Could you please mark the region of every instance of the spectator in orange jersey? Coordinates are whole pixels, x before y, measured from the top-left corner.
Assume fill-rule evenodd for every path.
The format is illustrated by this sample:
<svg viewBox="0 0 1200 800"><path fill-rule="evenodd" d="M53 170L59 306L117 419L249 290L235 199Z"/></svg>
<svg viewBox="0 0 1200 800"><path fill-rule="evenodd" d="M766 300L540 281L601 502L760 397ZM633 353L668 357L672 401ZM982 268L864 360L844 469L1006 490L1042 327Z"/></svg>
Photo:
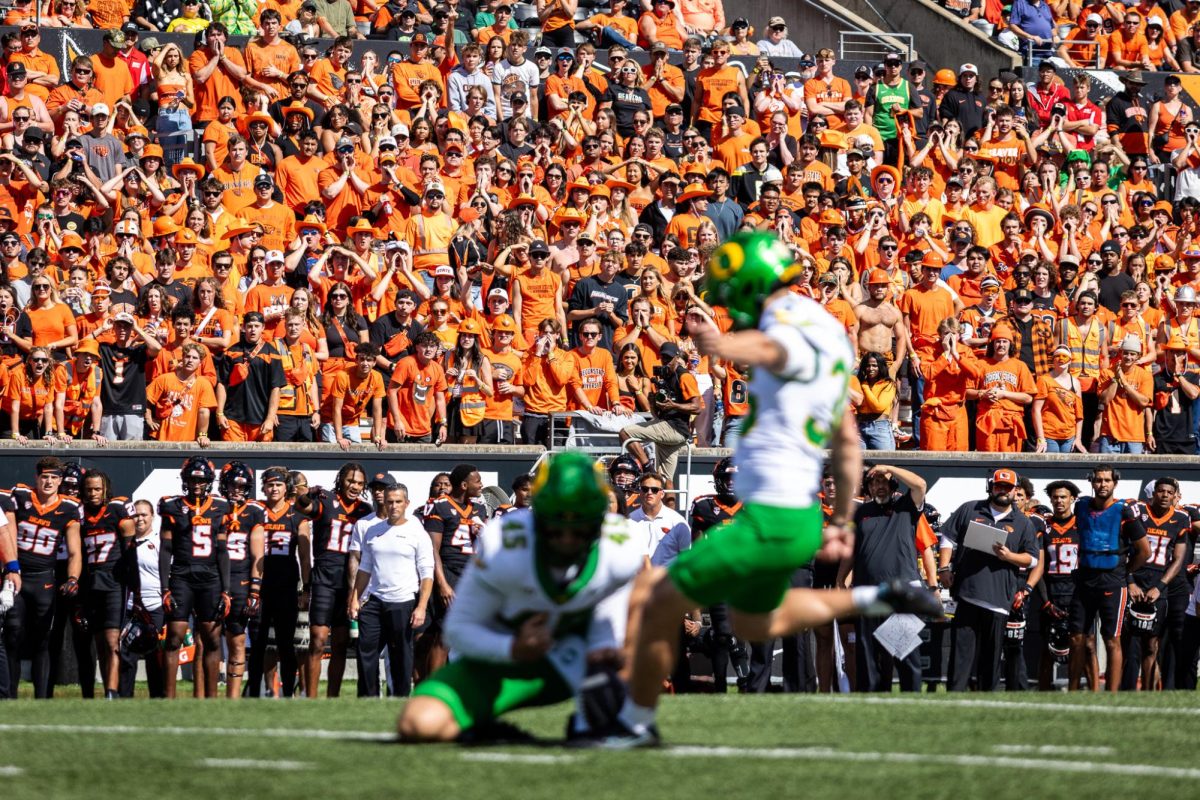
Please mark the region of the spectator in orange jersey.
<svg viewBox="0 0 1200 800"><path fill-rule="evenodd" d="M968 420L964 405L969 386L983 374L984 364L976 358L971 349L959 341L961 325L955 318L946 318L937 327L939 351L936 356L930 355L920 361L920 370L925 383L925 398L920 417L920 442L922 449L934 451L965 451L969 449Z"/></svg>
<svg viewBox="0 0 1200 800"><path fill-rule="evenodd" d="M1114 369L1102 369L1098 385L1100 408L1098 434L1099 452L1141 454L1145 452L1145 444L1152 421L1152 412L1149 407L1153 398L1153 379L1148 370L1136 364L1141 355L1141 341L1135 336L1126 336L1121 345L1121 361Z"/></svg>
<svg viewBox="0 0 1200 800"><path fill-rule="evenodd" d="M209 445L208 429L210 414L216 406L216 399L212 383L198 372L207 353L201 345L189 342L182 347L181 355L175 370L159 376L147 387L145 416L147 427L157 441L185 442L194 440L201 448Z"/></svg>
<svg viewBox="0 0 1200 800"><path fill-rule="evenodd" d="M522 418L522 441L529 444L548 444L551 425L551 415L567 411L567 389L575 368L575 361L572 353L557 348L562 335L562 327L555 319L544 319L536 329L537 335L524 357L521 381L525 388L524 400L525 412ZM559 429L565 434L565 428L559 425Z"/></svg>
<svg viewBox="0 0 1200 800"><path fill-rule="evenodd" d="M606 410L628 415L629 410L621 404L615 367L611 352L600 346L602 332L600 322L595 319L587 319L578 325L579 346L570 352L575 360L574 372L569 382L569 410L581 409L594 414L602 413Z"/></svg>
<svg viewBox="0 0 1200 800"><path fill-rule="evenodd" d="M447 433L445 393L447 386L444 370L435 360L442 346L436 334L425 331L417 336L413 346L413 354L400 360L390 378L387 391L393 431L398 442L440 444L445 441Z"/></svg>
<svg viewBox="0 0 1200 800"><path fill-rule="evenodd" d="M360 421L369 410L371 425L371 441L380 450L384 449L386 437L385 417L383 408L386 392L381 374L373 368L380 351L377 345L368 342L358 344L355 348L352 367L342 369L331 376L322 411L321 441L337 443L343 451L349 451L351 443L361 443Z"/></svg>
<svg viewBox="0 0 1200 800"><path fill-rule="evenodd" d="M484 353L489 362L495 391L492 395L487 397L482 442L488 444L514 444L515 438L514 399L524 397L522 354L514 350L513 344L518 331L515 321L509 314L500 312L491 320L491 346ZM494 289L488 306L495 308L499 305L495 294L503 289Z"/></svg>
<svg viewBox="0 0 1200 800"><path fill-rule="evenodd" d="M968 399L978 399L976 446L980 452L1020 452L1026 436L1022 407L1032 404L1036 387L1028 367L1011 353L1014 334L1007 325L997 325L993 328L987 356L983 361L983 369L967 392Z"/></svg>
<svg viewBox="0 0 1200 800"><path fill-rule="evenodd" d="M1052 354L1052 366L1049 373L1038 377L1032 415L1036 444L1035 452L1068 453L1074 452L1087 453L1082 437L1083 411L1081 393L1078 380L1067 371L1071 360L1071 348L1061 343Z"/></svg>
<svg viewBox="0 0 1200 800"><path fill-rule="evenodd" d="M50 349L38 346L33 348L24 362L13 367L10 373L5 399L10 417L10 424L14 439L22 444L27 444L30 437L53 439L56 431L55 408L55 397L65 390L64 377L61 372L53 368Z"/></svg>
<svg viewBox="0 0 1200 800"><path fill-rule="evenodd" d="M102 406L100 400L101 378L99 351L96 340L90 339L82 342L74 351L74 358L59 367L63 374L63 391L56 398L56 418L62 421L59 438L66 441L86 435L102 444L107 441L101 433Z"/></svg>

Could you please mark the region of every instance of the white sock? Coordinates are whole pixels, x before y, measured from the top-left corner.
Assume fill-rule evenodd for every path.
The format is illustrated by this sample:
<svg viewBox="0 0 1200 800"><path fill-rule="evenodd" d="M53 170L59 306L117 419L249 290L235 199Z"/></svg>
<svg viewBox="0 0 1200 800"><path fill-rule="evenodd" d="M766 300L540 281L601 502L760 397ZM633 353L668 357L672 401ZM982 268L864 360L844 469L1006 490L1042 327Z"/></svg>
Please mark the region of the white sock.
<svg viewBox="0 0 1200 800"><path fill-rule="evenodd" d="M656 709L652 707L641 706L633 702L631 698L626 697L619 716L626 725L635 730L651 726L655 723L656 715Z"/></svg>
<svg viewBox="0 0 1200 800"><path fill-rule="evenodd" d="M893 609L886 603L879 600L880 586L859 586L851 589L853 602L857 610L864 616L884 616L892 613Z"/></svg>

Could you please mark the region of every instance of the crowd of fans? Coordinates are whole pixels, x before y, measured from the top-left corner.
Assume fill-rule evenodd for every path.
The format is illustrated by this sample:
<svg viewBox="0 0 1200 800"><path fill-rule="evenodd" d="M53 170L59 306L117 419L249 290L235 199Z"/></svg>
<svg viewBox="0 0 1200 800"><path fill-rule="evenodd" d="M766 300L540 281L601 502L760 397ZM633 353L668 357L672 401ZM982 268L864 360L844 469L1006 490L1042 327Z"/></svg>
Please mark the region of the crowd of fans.
<svg viewBox="0 0 1200 800"><path fill-rule="evenodd" d="M1010 4L999 0L937 0L944 9L1004 46L1021 53L1027 66L1035 65L1040 58L1058 57L1064 65L1085 69L1100 69L1199 72L1200 65L1194 63L1196 48L1200 43L1195 26L1200 20L1200 4L1192 0L1168 0L1162 3L1142 0L1120 3L1103 0L1014 0Z"/></svg>
<svg viewBox="0 0 1200 800"><path fill-rule="evenodd" d="M893 54L840 78L832 49L802 55L779 17L769 19L757 44L747 19L726 20L720 5L657 2L637 9L618 0L590 15L567 0L538 6L538 29L517 28L507 4L402 9L395 51L352 58L356 39L378 28L383 8L360 29L345 0L320 3L314 18L310 6L181 5L188 28L139 6L105 22L102 51L75 58L64 75L30 20L5 37L0 134L0 345L6 406L0 425L17 438L192 441L329 441L347 449L357 442L545 443L556 413L642 414L620 434L645 464L641 442L656 443L658 468L669 481L681 446L729 443L749 408L740 365L699 358L683 321L692 312L729 326L724 309L707 305L699 284L709 254L736 229L769 229L793 246L802 268L793 285L843 322L859 356L851 397L868 448L1194 453L1200 341L1198 321L1200 130L1172 77L1162 97L1144 97L1141 71L1123 72L1124 89L1098 108L1085 73L1063 80L1050 60L1029 75L981 75L972 63L942 70ZM172 26L196 33L192 53L153 35ZM227 43L230 33L252 35L242 49ZM307 38L332 26L337 39Z"/></svg>

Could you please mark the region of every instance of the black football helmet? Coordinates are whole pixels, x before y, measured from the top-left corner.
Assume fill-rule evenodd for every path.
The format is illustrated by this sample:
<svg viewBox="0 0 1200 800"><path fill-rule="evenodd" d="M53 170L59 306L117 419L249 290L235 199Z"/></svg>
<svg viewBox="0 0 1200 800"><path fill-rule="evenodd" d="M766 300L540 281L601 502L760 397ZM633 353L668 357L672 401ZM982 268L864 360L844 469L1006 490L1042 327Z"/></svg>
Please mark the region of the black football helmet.
<svg viewBox="0 0 1200 800"><path fill-rule="evenodd" d="M718 461L713 470L714 487L718 496L731 497L735 495L734 484L737 468L734 463L732 457L727 456Z"/></svg>
<svg viewBox="0 0 1200 800"><path fill-rule="evenodd" d="M1047 649L1058 664L1065 664L1069 661L1070 647L1070 636L1068 627L1065 621L1056 621L1051 624L1047 640Z"/></svg>
<svg viewBox="0 0 1200 800"><path fill-rule="evenodd" d="M627 491L631 491L642 471L639 464L633 457L626 454L622 454L611 461L608 467L609 481L615 487Z"/></svg>
<svg viewBox="0 0 1200 800"><path fill-rule="evenodd" d="M923 506L922 512L933 531L938 534L942 522L940 513L937 508L926 502Z"/></svg>
<svg viewBox="0 0 1200 800"><path fill-rule="evenodd" d="M158 631L154 626L151 618L143 609L134 609L122 627L119 640L121 650L139 657L147 656L155 652L159 645Z"/></svg>
<svg viewBox="0 0 1200 800"><path fill-rule="evenodd" d="M1012 609L1006 623L1004 636L1006 645L1018 645L1024 640L1027 623L1023 607L1018 607Z"/></svg>
<svg viewBox="0 0 1200 800"><path fill-rule="evenodd" d="M191 456L184 463L180 474L183 491L187 494L196 493L200 495L207 495L210 491L216 476L215 470L211 462L207 458L200 456Z"/></svg>
<svg viewBox="0 0 1200 800"><path fill-rule="evenodd" d="M219 480L219 487L222 496L228 499L236 499L246 500L254 498L255 488L253 469L241 461L232 461L225 465L221 472ZM233 496L238 492L242 494L237 498Z"/></svg>
<svg viewBox="0 0 1200 800"><path fill-rule="evenodd" d="M81 497L82 484L85 472L81 465L77 462L66 462L63 467L62 474L62 481L59 488L59 493L65 495L77 498Z"/></svg>
<svg viewBox="0 0 1200 800"><path fill-rule="evenodd" d="M1152 636L1156 634L1158 625L1158 609L1155 603L1141 601L1130 603L1127 608L1128 622L1135 633L1145 636Z"/></svg>

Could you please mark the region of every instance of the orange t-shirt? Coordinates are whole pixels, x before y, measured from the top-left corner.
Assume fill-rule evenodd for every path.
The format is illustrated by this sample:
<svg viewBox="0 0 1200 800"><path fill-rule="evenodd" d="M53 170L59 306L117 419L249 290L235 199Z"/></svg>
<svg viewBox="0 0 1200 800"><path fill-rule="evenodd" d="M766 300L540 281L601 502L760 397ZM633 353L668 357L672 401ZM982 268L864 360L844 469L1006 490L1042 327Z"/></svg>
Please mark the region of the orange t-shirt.
<svg viewBox="0 0 1200 800"><path fill-rule="evenodd" d="M909 289L902 294L897 305L901 313L909 317L912 334L912 345L922 358L931 354L938 345L937 326L945 319L954 315L954 302L949 292L935 285L931 290L921 285Z"/></svg>
<svg viewBox="0 0 1200 800"><path fill-rule="evenodd" d="M28 421L40 419L46 404L52 402L58 393L65 391L66 385L65 369L54 368L48 381L42 380L31 386L26 368L19 366L10 372L6 396L6 408L11 411L15 403L20 403L20 419Z"/></svg>
<svg viewBox="0 0 1200 800"><path fill-rule="evenodd" d="M1123 390L1118 390L1102 413L1102 434L1115 442L1125 442L1144 443L1146 439L1144 419L1144 407L1137 407ZM1136 392L1153 402L1153 379L1148 371L1141 367L1135 366L1126 373L1126 382L1131 384ZM1102 394L1114 380L1114 370L1102 369L1097 390Z"/></svg>
<svg viewBox="0 0 1200 800"><path fill-rule="evenodd" d="M247 43L245 50L245 61L247 69L255 80L268 86L275 92L274 99L286 97L288 93L286 76L300 68L300 60L295 47L281 39L271 45L263 45L256 40ZM269 66L274 66L282 72L285 77L267 77L262 71Z"/></svg>
<svg viewBox="0 0 1200 800"><path fill-rule="evenodd" d="M66 337L68 326L75 326L75 318L69 306L64 303L57 303L49 308L39 308L27 307L25 312L29 319L32 329L32 339L34 346L43 346Z"/></svg>
<svg viewBox="0 0 1200 800"><path fill-rule="evenodd" d="M1036 392L1035 399L1043 400L1042 413L1043 431L1045 438L1058 441L1073 438L1075 434L1077 421L1083 416L1082 399L1080 392L1064 388L1051 376L1047 374L1038 377L1036 384Z"/></svg>
<svg viewBox="0 0 1200 800"><path fill-rule="evenodd" d="M196 79L197 72L208 65L213 57L206 49L200 49L193 52L188 61L189 70L194 80L194 87L196 107L192 116L198 123L218 119L217 105L221 97L228 96L234 100L236 116L242 116L245 112L238 85L221 67L217 67L206 83ZM245 68L244 59L235 47L227 47L224 51L226 57L237 66Z"/></svg>
<svg viewBox="0 0 1200 800"><path fill-rule="evenodd" d="M115 107L115 103L125 97L132 94L136 88L129 67L122 59L114 57L110 63L105 63L104 57L100 54L90 56L94 72L93 86L101 93L104 103L108 105L110 112Z"/></svg>
<svg viewBox="0 0 1200 800"><path fill-rule="evenodd" d="M565 411L567 407L567 387L574 374L576 362L571 352L557 349L547 357L538 357L534 348L525 353L521 382L526 388L524 403L526 411L530 413L545 414Z"/></svg>
<svg viewBox="0 0 1200 800"><path fill-rule="evenodd" d="M212 382L206 377L195 375L185 383L173 371L159 376L147 387L146 394L147 403L154 408L154 416L160 423L160 427L154 435L156 440L178 442L192 441L198 436L199 410L206 408L211 410L217 406ZM170 393L177 393L179 402L174 404L169 398Z"/></svg>
<svg viewBox="0 0 1200 800"><path fill-rule="evenodd" d="M366 378L360 378L355 369L339 371L334 375L321 410L322 421L332 422L335 398L340 398L342 402L341 417L343 425L357 425L366 412L372 400L386 398L386 392L382 377L377 371L371 370Z"/></svg>
<svg viewBox="0 0 1200 800"><path fill-rule="evenodd" d="M543 320L555 318L555 300L562 295L562 281L558 274L544 267L538 276L531 275L528 270L517 276L516 282L521 292L521 325L526 332L535 329Z"/></svg>
<svg viewBox="0 0 1200 800"><path fill-rule="evenodd" d="M569 383L571 389L581 388L591 405L611 409L617 407L620 403L619 393L615 369L611 352L601 347L596 347L591 354L585 355L578 350L570 351L575 361L575 368ZM572 392L569 398L569 409L580 408Z"/></svg>
<svg viewBox="0 0 1200 800"><path fill-rule="evenodd" d="M510 349L507 353L498 353L488 350L484 353L490 364L493 383L493 395L485 398L485 419L508 421L513 420L513 395L501 391L498 384L507 383L515 387L523 385L523 368L521 354Z"/></svg>
<svg viewBox="0 0 1200 800"><path fill-rule="evenodd" d="M435 361L430 361L423 367L419 366L416 356L407 356L398 363L391 376L389 383L389 393L395 389L402 423L406 435L420 437L431 433L436 394L447 390L447 385L443 368Z"/></svg>

